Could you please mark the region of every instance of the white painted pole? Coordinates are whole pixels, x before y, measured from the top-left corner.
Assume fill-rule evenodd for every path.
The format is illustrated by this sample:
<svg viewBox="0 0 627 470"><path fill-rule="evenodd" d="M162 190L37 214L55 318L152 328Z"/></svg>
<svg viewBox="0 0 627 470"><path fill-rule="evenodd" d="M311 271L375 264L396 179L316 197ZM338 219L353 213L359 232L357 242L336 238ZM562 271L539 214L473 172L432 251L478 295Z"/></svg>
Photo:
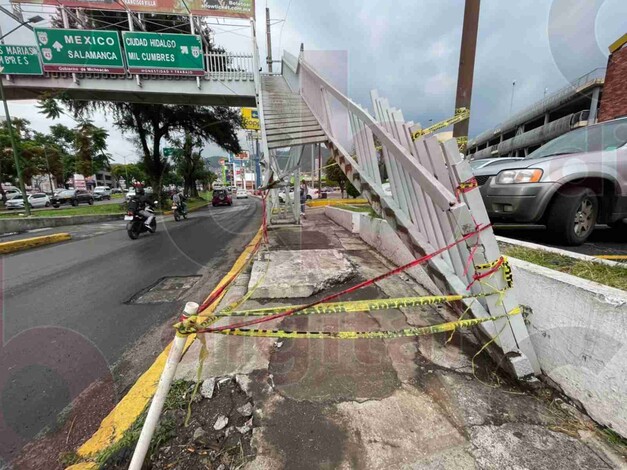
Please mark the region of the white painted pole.
<svg viewBox="0 0 627 470"><path fill-rule="evenodd" d="M146 455L149 448L152 437L158 424L159 418L167 396L178 365L182 356L187 337L182 335L177 334L172 344L164 370L162 374L154 397L152 401L144 424L131 461L129 466L129 470L141 470ZM199 308L199 304L192 302L188 302L185 307L184 312L186 316L191 316L196 315Z"/></svg>

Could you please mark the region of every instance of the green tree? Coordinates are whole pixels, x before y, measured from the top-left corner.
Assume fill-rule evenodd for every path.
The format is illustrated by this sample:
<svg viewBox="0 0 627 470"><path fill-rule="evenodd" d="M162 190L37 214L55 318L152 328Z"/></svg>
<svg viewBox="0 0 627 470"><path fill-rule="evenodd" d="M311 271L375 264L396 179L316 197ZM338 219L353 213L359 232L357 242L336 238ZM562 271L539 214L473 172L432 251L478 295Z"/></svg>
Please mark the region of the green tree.
<svg viewBox="0 0 627 470"><path fill-rule="evenodd" d="M346 189L350 183L348 179L344 173L341 168L335 161L333 157L330 157L326 163L327 166L326 171L327 179L337 183L340 188L341 193L341 197L344 198L344 194Z"/></svg>

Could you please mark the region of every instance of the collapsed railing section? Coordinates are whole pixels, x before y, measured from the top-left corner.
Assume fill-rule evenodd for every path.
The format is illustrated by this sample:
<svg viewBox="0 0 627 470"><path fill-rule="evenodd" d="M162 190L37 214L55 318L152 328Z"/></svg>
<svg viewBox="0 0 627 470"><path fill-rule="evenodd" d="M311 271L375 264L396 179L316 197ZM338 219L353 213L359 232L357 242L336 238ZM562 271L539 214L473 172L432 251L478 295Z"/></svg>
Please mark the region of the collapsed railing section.
<svg viewBox="0 0 627 470"><path fill-rule="evenodd" d="M450 140L442 144L433 136L412 140L410 129L414 123L405 121L401 110L390 107L387 101L372 92L373 116L346 96L324 78L300 54L298 71L301 95L328 135L333 156L352 183L368 200L376 212L390 223L403 242L417 258L435 252L469 234L476 234L431 259L426 269L436 284L443 292L459 294L471 293L476 295L505 290L502 296L487 296L463 302L476 318L501 317L498 321L482 324L483 331L501 350L510 363L513 373L521 378L539 373L539 366L522 316L502 317L518 306L514 293L506 289L504 277L492 277L489 284L483 280L479 266L501 268L502 258L492 229L477 231L478 227L488 226L490 222L468 162L462 160L455 141Z"/></svg>

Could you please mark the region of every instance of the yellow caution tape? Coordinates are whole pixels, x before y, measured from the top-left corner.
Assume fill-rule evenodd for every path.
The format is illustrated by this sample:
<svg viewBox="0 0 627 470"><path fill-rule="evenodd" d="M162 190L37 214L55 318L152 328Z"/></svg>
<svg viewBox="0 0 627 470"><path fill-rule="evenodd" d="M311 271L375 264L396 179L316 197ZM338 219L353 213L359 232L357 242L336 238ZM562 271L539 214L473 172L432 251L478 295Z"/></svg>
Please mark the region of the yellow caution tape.
<svg viewBox="0 0 627 470"><path fill-rule="evenodd" d="M489 293L465 295L427 296L379 299L325 303L310 307L294 313L293 316L299 316L319 314L351 313L356 312L364 312L393 309L418 306L439 304L449 302L453 302L492 295L501 295L504 291L494 291ZM225 311L217 312L214 316L219 318L232 316L239 317L267 316L281 313L297 309L302 307L302 305L273 307L238 311Z"/></svg>
<svg viewBox="0 0 627 470"><path fill-rule="evenodd" d="M337 339L341 340L364 339L391 339L405 337L411 337L442 333L476 326L489 321L496 321L520 314L523 311L518 307L506 314L498 316L472 319L461 320L423 327L408 328L394 331L370 331L366 332L346 331L330 332L274 330L248 329L237 329L216 331L216 333L233 336L256 337L291 339Z"/></svg>
<svg viewBox="0 0 627 470"><path fill-rule="evenodd" d="M412 133L413 141L421 137L432 133L436 131L457 123L465 120L469 118L470 114L470 109L462 107L455 110L455 115L450 118L437 123L427 128L418 130Z"/></svg>
<svg viewBox="0 0 627 470"><path fill-rule="evenodd" d="M468 140L468 136L460 136L456 138L457 142L458 148L461 153L465 153L465 152L467 148Z"/></svg>
<svg viewBox="0 0 627 470"><path fill-rule="evenodd" d="M502 257L492 262L484 264L475 265L475 271L489 270L494 268L502 261L501 267L503 268L503 275L509 289L513 287L513 275L511 267L507 257L503 256Z"/></svg>

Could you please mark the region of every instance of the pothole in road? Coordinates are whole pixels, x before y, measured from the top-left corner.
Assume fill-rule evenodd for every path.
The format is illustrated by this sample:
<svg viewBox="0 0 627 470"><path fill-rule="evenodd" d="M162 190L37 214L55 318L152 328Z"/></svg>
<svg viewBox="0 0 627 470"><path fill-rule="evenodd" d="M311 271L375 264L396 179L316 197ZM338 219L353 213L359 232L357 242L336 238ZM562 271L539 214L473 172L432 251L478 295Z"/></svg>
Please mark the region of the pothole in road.
<svg viewBox="0 0 627 470"><path fill-rule="evenodd" d="M126 302L128 304L150 304L174 302L178 300L191 288L196 284L201 277L200 275L193 275L189 276L172 276L162 278L154 284L146 288L134 295L131 299Z"/></svg>

